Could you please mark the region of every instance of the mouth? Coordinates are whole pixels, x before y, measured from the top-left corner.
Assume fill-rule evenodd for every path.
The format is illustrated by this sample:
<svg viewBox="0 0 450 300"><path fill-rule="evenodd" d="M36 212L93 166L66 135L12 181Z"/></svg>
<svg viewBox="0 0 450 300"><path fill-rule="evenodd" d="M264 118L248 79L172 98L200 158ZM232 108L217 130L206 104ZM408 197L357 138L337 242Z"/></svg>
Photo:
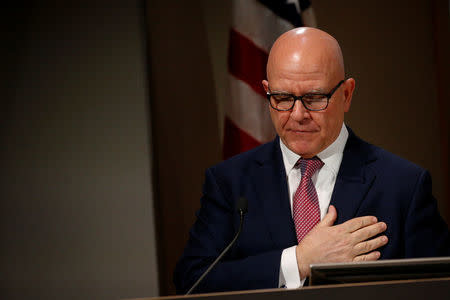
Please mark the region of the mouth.
<svg viewBox="0 0 450 300"><path fill-rule="evenodd" d="M305 130L303 129L299 130L292 129L288 130L290 131L297 134L311 134L319 132L316 130Z"/></svg>

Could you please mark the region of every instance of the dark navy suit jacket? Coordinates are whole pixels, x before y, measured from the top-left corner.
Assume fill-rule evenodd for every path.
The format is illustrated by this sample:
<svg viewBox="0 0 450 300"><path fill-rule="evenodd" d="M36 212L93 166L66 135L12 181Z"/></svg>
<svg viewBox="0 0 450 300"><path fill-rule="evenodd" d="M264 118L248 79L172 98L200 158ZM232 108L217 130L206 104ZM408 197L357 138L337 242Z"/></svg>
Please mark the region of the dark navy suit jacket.
<svg viewBox="0 0 450 300"><path fill-rule="evenodd" d="M268 288L278 287L280 262L283 249L296 245L296 236L290 208L286 178L278 136L274 141L234 157L207 170L200 210L197 213L197 219L190 232L190 238L175 271L174 280L178 293L185 293L202 273L213 261L232 239L238 227L239 217L235 209L235 202L241 196L248 198L248 212L245 216L242 234L232 249L204 280L194 292L205 292ZM418 166L386 151L362 141L349 130L349 136L330 203L336 207L338 214L336 225L359 216L373 215L387 224L386 234L389 239L388 244L381 248L381 259L444 256L450 255L448 227L439 215L436 202L431 193L431 179L429 173Z"/></svg>

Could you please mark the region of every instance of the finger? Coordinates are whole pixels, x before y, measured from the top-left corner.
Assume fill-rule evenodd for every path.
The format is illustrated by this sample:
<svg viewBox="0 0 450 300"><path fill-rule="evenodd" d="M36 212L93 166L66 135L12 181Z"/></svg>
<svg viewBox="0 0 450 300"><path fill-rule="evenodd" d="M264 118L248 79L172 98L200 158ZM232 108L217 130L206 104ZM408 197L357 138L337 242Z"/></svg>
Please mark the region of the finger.
<svg viewBox="0 0 450 300"><path fill-rule="evenodd" d="M381 255L379 251L375 251L364 255L362 255L357 256L352 260L356 262L363 261L374 261L379 259Z"/></svg>
<svg viewBox="0 0 450 300"><path fill-rule="evenodd" d="M337 216L337 212L335 207L332 205L330 205L327 213L324 217L322 221L317 225L322 226L332 226L336 220Z"/></svg>
<svg viewBox="0 0 450 300"><path fill-rule="evenodd" d="M383 232L387 229L387 224L383 222L379 222L374 224L358 229L351 234L353 239L355 242L359 242L364 241L377 235Z"/></svg>
<svg viewBox="0 0 450 300"><path fill-rule="evenodd" d="M368 253L383 246L387 244L388 240L387 236L383 235L378 237L377 238L362 242L358 243L354 248L354 253L352 253L356 256L363 254Z"/></svg>
<svg viewBox="0 0 450 300"><path fill-rule="evenodd" d="M377 222L377 218L373 216L365 216L361 217L355 218L349 220L342 224L345 228L347 232L353 232L359 229L376 223Z"/></svg>

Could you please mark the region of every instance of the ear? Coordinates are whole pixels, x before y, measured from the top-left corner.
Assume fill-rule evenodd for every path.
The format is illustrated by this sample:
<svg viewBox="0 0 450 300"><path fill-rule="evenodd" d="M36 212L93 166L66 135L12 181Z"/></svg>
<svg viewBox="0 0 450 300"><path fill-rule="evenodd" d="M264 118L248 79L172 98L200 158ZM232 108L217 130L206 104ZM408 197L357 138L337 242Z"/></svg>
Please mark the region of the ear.
<svg viewBox="0 0 450 300"><path fill-rule="evenodd" d="M269 88L268 85L269 85L267 80L262 80L262 84L266 92L269 92Z"/></svg>
<svg viewBox="0 0 450 300"><path fill-rule="evenodd" d="M343 83L344 87L344 98L345 96L344 105L344 111L347 112L349 111L351 105L352 97L355 87L355 81L353 78L349 78Z"/></svg>

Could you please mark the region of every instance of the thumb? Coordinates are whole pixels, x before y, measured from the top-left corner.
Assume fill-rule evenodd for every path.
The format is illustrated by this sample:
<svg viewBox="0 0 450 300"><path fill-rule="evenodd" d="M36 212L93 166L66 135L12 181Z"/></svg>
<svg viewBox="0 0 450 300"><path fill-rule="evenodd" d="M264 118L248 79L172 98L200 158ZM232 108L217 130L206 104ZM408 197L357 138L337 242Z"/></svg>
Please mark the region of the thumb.
<svg viewBox="0 0 450 300"><path fill-rule="evenodd" d="M337 216L337 212L336 208L332 205L330 205L328 209L328 211L321 222L321 225L326 226L332 226L336 220Z"/></svg>

